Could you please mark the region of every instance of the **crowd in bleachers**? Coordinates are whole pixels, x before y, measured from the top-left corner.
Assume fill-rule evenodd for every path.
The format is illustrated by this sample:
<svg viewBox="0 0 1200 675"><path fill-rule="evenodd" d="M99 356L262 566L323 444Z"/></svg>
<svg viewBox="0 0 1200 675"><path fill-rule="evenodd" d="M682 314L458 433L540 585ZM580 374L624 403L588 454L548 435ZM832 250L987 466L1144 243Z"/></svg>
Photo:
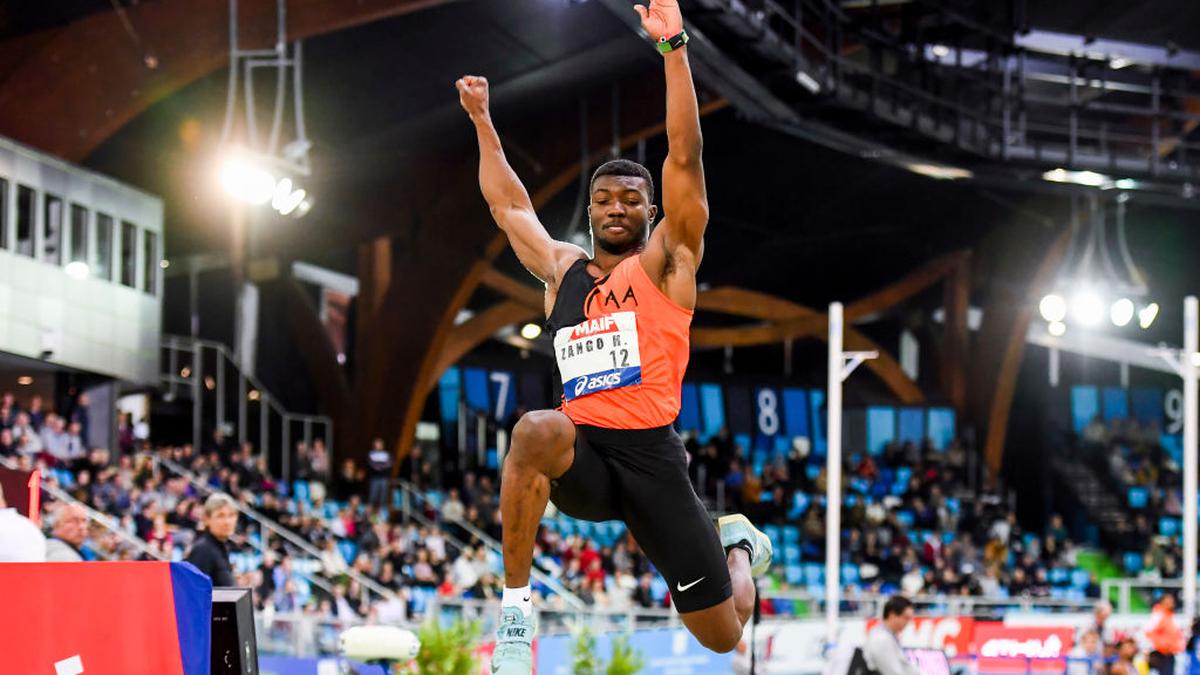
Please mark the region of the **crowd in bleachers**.
<svg viewBox="0 0 1200 675"><path fill-rule="evenodd" d="M237 583L255 588L260 610L301 611L324 618L400 618L422 614L432 597L495 598L502 587L499 555L472 536L472 530L500 539L498 487L490 472L465 472L451 488L439 484L431 463L415 452L400 470L426 492L427 500L410 504L429 526L405 518L398 493L378 487L391 465L361 466L347 459L331 478L331 457L321 441L296 446L294 479L285 485L272 476L265 459L250 442L238 447L218 432L198 450L188 445L156 448L131 435L129 451L114 461L105 449L79 449L71 439L60 452L59 433L78 438L80 418L74 410L61 417L34 404L22 408L7 394L0 402L0 453L18 458L28 467L43 466L46 476L166 557L182 559L201 522L203 492L154 458L168 459L303 538L321 552L308 556L243 516L232 542ZM966 479L966 451L955 443L943 451L909 444L891 444L880 454L848 453L843 474L842 580L852 592L1052 597L1095 596L1096 581L1074 565L1075 548L1058 518L1042 533L1023 532L1001 491L970 492ZM704 496L755 518L775 543L776 559L768 585L820 594L824 580L824 460L799 442L786 454L747 453L724 433L702 443L687 441L694 477ZM577 521L550 510L536 539L535 565L586 601L615 609L669 606L669 590L621 524ZM137 552L98 531L84 547L92 557L136 557ZM399 594L399 601L383 602L345 574L350 569ZM766 610L789 611L785 602Z"/></svg>
<svg viewBox="0 0 1200 675"><path fill-rule="evenodd" d="M1124 502L1131 514L1131 531L1119 542L1125 549L1119 552L1121 567L1127 574L1149 578L1175 578L1180 576L1182 567L1182 514L1183 510L1181 464L1182 448L1153 423L1143 425L1132 419L1114 418L1107 423L1097 416L1083 430L1079 439L1079 453Z"/></svg>
<svg viewBox="0 0 1200 675"><path fill-rule="evenodd" d="M1052 516L1043 532L1024 532L1002 487L974 490L969 486L966 449L956 441L942 450L926 444L892 442L876 454L850 451L843 462L842 489L843 496L840 577L849 592L961 595L999 599L1020 596L1071 599L1099 596L1099 587L1093 575L1077 566L1077 548L1058 514ZM746 454L737 442L722 433L704 443L688 442L695 457L693 474L711 498L721 492L735 510L744 511L763 526L775 544L774 584L820 594L825 580L825 494L827 483L825 460L801 441L785 452Z"/></svg>

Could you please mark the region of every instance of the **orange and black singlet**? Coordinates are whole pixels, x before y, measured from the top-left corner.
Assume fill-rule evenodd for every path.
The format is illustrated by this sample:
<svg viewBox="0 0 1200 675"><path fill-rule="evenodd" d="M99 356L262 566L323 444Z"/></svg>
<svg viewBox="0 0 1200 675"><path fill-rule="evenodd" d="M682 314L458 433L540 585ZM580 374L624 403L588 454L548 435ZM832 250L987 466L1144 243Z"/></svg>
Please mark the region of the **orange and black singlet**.
<svg viewBox="0 0 1200 675"><path fill-rule="evenodd" d="M647 275L637 254L620 262L607 277L598 280L587 271L588 259L577 260L562 278L548 324L554 339L555 354L563 386L562 410L577 424L616 429L648 429L672 424L680 411L681 384L689 357L689 332L693 312L671 301Z"/></svg>

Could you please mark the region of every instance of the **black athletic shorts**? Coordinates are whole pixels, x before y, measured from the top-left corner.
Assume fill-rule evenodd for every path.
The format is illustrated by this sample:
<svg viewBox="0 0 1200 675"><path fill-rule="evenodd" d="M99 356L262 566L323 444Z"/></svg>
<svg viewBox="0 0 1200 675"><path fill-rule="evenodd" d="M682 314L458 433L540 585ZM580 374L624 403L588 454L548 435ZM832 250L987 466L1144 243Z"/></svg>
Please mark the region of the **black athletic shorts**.
<svg viewBox="0 0 1200 675"><path fill-rule="evenodd" d="M732 588L725 555L712 519L695 493L688 476L686 453L682 440L670 426L641 430L611 429L576 424L575 458L570 468L556 480L551 481L551 499L559 510L575 518L592 521L623 520L643 551L668 583L675 608L682 614L712 607L731 597Z"/></svg>

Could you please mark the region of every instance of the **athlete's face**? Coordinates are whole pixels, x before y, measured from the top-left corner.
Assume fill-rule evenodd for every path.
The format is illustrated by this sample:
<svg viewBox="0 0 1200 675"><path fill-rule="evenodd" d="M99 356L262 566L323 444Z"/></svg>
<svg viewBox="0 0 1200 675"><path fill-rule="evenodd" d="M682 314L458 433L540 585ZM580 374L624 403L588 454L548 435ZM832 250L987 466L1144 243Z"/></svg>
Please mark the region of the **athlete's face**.
<svg viewBox="0 0 1200 675"><path fill-rule="evenodd" d="M597 178L593 184L589 208L589 216L594 244L608 253L620 255L635 250L645 243L648 228L657 214L657 207L649 202L647 182L642 177L619 176L608 175Z"/></svg>

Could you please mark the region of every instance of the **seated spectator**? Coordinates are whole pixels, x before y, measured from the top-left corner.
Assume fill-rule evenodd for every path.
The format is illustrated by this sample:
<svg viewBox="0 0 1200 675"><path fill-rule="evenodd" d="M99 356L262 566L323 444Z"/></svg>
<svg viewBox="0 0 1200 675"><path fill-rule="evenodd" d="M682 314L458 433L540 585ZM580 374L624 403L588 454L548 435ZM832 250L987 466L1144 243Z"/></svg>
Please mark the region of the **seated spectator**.
<svg viewBox="0 0 1200 675"><path fill-rule="evenodd" d="M88 515L86 509L79 504L71 503L59 506L55 519L52 537L46 540L46 562L82 562L84 559L81 548L88 535Z"/></svg>

